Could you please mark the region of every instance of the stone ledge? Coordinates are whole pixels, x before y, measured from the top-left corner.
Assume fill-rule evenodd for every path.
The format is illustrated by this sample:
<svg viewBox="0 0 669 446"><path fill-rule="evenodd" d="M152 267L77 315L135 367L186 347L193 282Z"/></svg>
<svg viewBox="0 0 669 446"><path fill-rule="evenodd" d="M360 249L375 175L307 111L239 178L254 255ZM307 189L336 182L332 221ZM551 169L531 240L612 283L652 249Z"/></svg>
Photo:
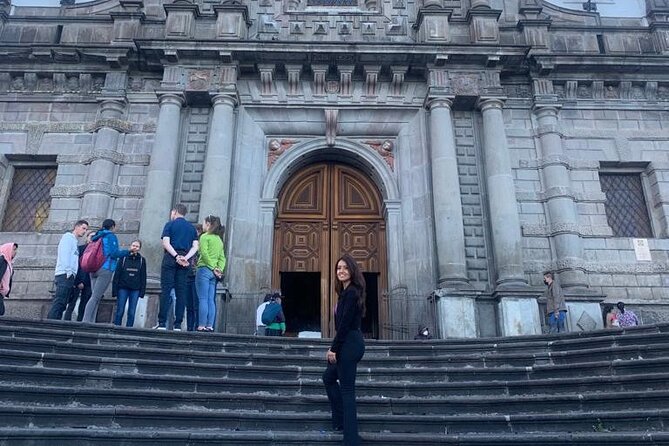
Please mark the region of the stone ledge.
<svg viewBox="0 0 669 446"><path fill-rule="evenodd" d="M149 165L150 157L149 155L137 154L128 154L112 150L91 150L90 152L77 154L66 154L58 155L57 160L58 164L90 164L94 161L100 159L109 160L115 164L124 165L130 164L135 165Z"/></svg>
<svg viewBox="0 0 669 446"><path fill-rule="evenodd" d="M115 198L122 197L143 197L145 188L144 186L124 186L114 185L109 190L109 185L102 183L87 183L89 184L84 184L65 186L55 186L51 189L50 194L52 198L81 198L87 193L92 193L92 192L105 194Z"/></svg>
<svg viewBox="0 0 669 446"><path fill-rule="evenodd" d="M607 225L587 225L564 223L558 223L550 225L534 224L521 224L521 227L523 236L532 237L548 237L566 233L570 233L586 237L609 237L613 236L611 228Z"/></svg>

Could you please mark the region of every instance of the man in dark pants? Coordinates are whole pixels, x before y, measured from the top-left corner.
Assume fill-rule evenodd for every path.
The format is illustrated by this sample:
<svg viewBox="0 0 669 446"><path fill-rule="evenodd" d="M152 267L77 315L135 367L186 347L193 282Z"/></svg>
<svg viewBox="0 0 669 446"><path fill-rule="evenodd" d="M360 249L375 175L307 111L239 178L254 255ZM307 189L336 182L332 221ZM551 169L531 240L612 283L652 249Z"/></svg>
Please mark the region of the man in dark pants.
<svg viewBox="0 0 669 446"><path fill-rule="evenodd" d="M161 238L163 247L165 251L161 266L161 288L160 305L157 330L166 330L166 325L171 299L170 293L174 288L176 297L174 330L180 332L185 310L187 287L187 276L190 265L189 261L198 251L198 242L196 230L193 225L184 218L187 212L185 205L177 203L171 211L170 220L164 227Z"/></svg>
<svg viewBox="0 0 669 446"><path fill-rule="evenodd" d="M73 311L79 299L79 303L77 311L77 321L82 322L85 307L92 293L90 277L89 273L84 272L81 268L81 260L84 251L88 243L90 243L94 232L89 232L87 235L87 243L78 247L79 255L79 269L76 274L74 286L64 316L64 320L71 320Z"/></svg>
<svg viewBox="0 0 669 446"><path fill-rule="evenodd" d="M88 228L88 222L84 220L80 220L75 223L73 230L64 234L61 238L58 247L54 281L55 285L55 294L52 306L47 316L48 319L61 319L66 308L75 283L75 278L79 268L79 263L78 238L83 236Z"/></svg>

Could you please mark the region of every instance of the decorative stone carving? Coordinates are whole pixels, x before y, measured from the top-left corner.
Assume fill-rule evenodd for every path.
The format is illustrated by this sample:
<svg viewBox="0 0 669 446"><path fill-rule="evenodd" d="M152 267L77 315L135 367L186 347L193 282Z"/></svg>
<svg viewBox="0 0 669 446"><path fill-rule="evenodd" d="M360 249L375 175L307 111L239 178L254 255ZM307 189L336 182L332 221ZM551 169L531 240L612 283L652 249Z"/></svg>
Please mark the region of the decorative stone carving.
<svg viewBox="0 0 669 446"><path fill-rule="evenodd" d="M340 82L338 82L333 80L331 81L327 81L325 86L326 88L325 89L328 94L336 94L340 92Z"/></svg>
<svg viewBox="0 0 669 446"><path fill-rule="evenodd" d="M365 0L364 3L365 4L365 8L369 11L377 11L378 9L378 1L376 0Z"/></svg>
<svg viewBox="0 0 669 446"><path fill-rule="evenodd" d="M338 109L324 109L325 117L326 135L326 144L331 147L335 145L337 132L338 118Z"/></svg>
<svg viewBox="0 0 669 446"><path fill-rule="evenodd" d="M224 2L223 4L214 6L214 10L217 15L216 30L216 37L223 39L245 39L248 35L248 27L251 25L248 17L248 7L238 2Z"/></svg>
<svg viewBox="0 0 669 446"><path fill-rule="evenodd" d="M449 81L452 93L456 95L469 96L481 96L480 75L477 73L463 73L455 72L450 74Z"/></svg>
<svg viewBox="0 0 669 446"><path fill-rule="evenodd" d="M113 197L144 197L144 186L127 186L113 185L110 191L109 185L105 183L95 183L91 183L63 186L54 186L50 191L51 198L78 198L93 192L107 194Z"/></svg>
<svg viewBox="0 0 669 446"><path fill-rule="evenodd" d="M579 82L578 84L577 93L577 97L580 99L590 99L592 96L591 86Z"/></svg>
<svg viewBox="0 0 669 446"><path fill-rule="evenodd" d="M291 21L289 25L290 31L291 34L295 34L300 35L304 33L305 22L303 21Z"/></svg>
<svg viewBox="0 0 669 446"><path fill-rule="evenodd" d="M313 88L313 94L319 96L325 96L325 79L328 69L328 65L312 65L312 70L314 75Z"/></svg>
<svg viewBox="0 0 669 446"><path fill-rule="evenodd" d="M105 119L98 119L86 130L92 134L102 128L110 128L119 132L120 133L130 133L132 130L132 123L124 120L112 118Z"/></svg>
<svg viewBox="0 0 669 446"><path fill-rule="evenodd" d="M275 65L271 64L263 64L257 66L260 73L261 89L261 95L273 95L274 93L273 77L275 69Z"/></svg>
<svg viewBox="0 0 669 446"><path fill-rule="evenodd" d="M271 139L268 144L268 170L273 165L280 156L292 147L298 141L289 139Z"/></svg>
<svg viewBox="0 0 669 446"><path fill-rule="evenodd" d="M364 22L359 26L361 26L362 34L365 35L372 35L376 34L376 24L373 22Z"/></svg>
<svg viewBox="0 0 669 446"><path fill-rule="evenodd" d="M632 97L631 91L632 89L632 85L631 81L622 81L620 84L620 98L623 99L631 99Z"/></svg>
<svg viewBox="0 0 669 446"><path fill-rule="evenodd" d="M167 17L165 25L165 34L166 38L174 38L181 39L192 38L194 32L196 19L200 16L199 6L188 0L177 0L170 4L165 4L164 7Z"/></svg>
<svg viewBox="0 0 669 446"><path fill-rule="evenodd" d="M352 96L352 74L355 66L341 66L337 68L339 68L340 76L340 92L341 96Z"/></svg>
<svg viewBox="0 0 669 446"><path fill-rule="evenodd" d="M197 70L189 70L187 74L187 79L186 90L207 91L210 87L212 76L212 70L195 69Z"/></svg>
<svg viewBox="0 0 669 446"><path fill-rule="evenodd" d="M603 99L604 97L604 82L602 81L593 81L593 99Z"/></svg>
<svg viewBox="0 0 669 446"><path fill-rule="evenodd" d="M576 99L577 95L578 86L578 82L576 81L567 81L565 84L565 97L568 99Z"/></svg>
<svg viewBox="0 0 669 446"><path fill-rule="evenodd" d="M338 34L341 35L347 35L351 34L352 24L349 22L342 22L338 23Z"/></svg>
<svg viewBox="0 0 669 446"><path fill-rule="evenodd" d="M302 68L302 65L286 65L286 69L288 77L288 95L294 96L300 94L300 76Z"/></svg>
<svg viewBox="0 0 669 446"><path fill-rule="evenodd" d="M391 96L400 97L402 96L402 86L404 82L404 78L407 71L408 71L408 67L404 66L391 66L392 78L389 95Z"/></svg>
<svg viewBox="0 0 669 446"><path fill-rule="evenodd" d="M372 140L370 141L364 141L365 144L380 155L387 163L391 170L394 170L394 152L393 154L394 145L391 140L378 141L380 140Z"/></svg>
<svg viewBox="0 0 669 446"><path fill-rule="evenodd" d="M655 100L657 100L658 96L658 82L656 81L647 81L645 87L645 95L646 99L654 101Z"/></svg>
<svg viewBox="0 0 669 446"><path fill-rule="evenodd" d="M366 77L365 88L365 95L369 97L375 97L377 94L377 85L378 75L380 71L381 67L380 65L376 65L372 66L364 66L365 73Z"/></svg>
<svg viewBox="0 0 669 446"><path fill-rule="evenodd" d="M552 237L561 234L569 233L586 237L609 237L613 236L611 228L607 225L587 225L562 223L560 224L547 225L535 224L525 224L521 225L523 235L529 237Z"/></svg>
<svg viewBox="0 0 669 446"><path fill-rule="evenodd" d="M149 165L150 155L134 154L128 154L110 150L93 150L89 152L71 155L60 154L57 158L58 164L91 164L94 160L103 159L119 165Z"/></svg>
<svg viewBox="0 0 669 446"><path fill-rule="evenodd" d="M394 16L391 20L386 26L386 34L390 36L406 35L406 21L405 17L401 16Z"/></svg>

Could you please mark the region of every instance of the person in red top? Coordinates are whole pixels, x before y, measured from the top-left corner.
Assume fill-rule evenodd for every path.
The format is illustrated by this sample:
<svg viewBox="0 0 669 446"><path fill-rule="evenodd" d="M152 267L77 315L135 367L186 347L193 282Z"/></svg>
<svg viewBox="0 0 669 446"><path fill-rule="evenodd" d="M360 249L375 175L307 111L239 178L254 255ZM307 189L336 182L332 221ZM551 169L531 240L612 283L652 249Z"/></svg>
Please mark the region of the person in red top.
<svg viewBox="0 0 669 446"><path fill-rule="evenodd" d="M339 297L334 314L336 334L326 355L327 367L322 377L332 412L332 426L335 431L343 430L343 444L349 446L357 446L361 443L358 434L357 411L355 397L355 382L358 362L362 359L365 349L364 341L361 329L361 322L365 312L365 292L366 285L361 269L352 256L345 254L337 261L335 273L336 277L335 290Z"/></svg>

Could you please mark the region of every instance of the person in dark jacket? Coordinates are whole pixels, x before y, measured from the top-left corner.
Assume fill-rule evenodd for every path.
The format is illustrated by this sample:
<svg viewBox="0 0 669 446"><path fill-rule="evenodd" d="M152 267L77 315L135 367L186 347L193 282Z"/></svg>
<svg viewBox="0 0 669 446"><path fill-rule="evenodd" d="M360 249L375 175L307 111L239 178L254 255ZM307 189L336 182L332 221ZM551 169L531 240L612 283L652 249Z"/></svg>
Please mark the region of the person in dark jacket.
<svg viewBox="0 0 669 446"><path fill-rule="evenodd" d="M265 331L265 336L283 336L286 330L285 317L282 307L282 297L280 293L275 293L271 296L268 306L274 303L279 305L281 308L278 312L274 319L270 324L266 326Z"/></svg>
<svg viewBox="0 0 669 446"><path fill-rule="evenodd" d="M78 300L79 302L77 309L77 321L81 322L83 320L84 310L92 292L90 277L89 273L83 271L81 264L81 260L86 247L91 241L94 232L89 232L86 237L86 243L78 246L79 263L79 267L76 274L74 286L64 315L64 320L71 321L73 312Z"/></svg>
<svg viewBox="0 0 669 446"><path fill-rule="evenodd" d="M189 261L190 265L186 281L187 292L186 305L186 317L187 331L195 331L198 325L199 309L199 301L196 289L195 281L197 269L197 264L199 257L199 253L196 253ZM198 240L203 231L202 224L199 223L194 225L196 229Z"/></svg>
<svg viewBox="0 0 669 446"><path fill-rule="evenodd" d="M119 261L113 278L112 287L112 297L117 297L117 308L114 320L115 325L120 326L124 315L127 302L127 314L126 327L133 327L134 323L137 304L139 299L144 297L146 288L147 274L146 259L140 254L141 244L141 240L134 240L130 246L130 254Z"/></svg>
<svg viewBox="0 0 669 446"><path fill-rule="evenodd" d="M365 313L365 291L366 285L361 269L353 257L346 253L337 261L335 273L336 277L335 290L339 297L334 314L336 334L326 355L327 367L322 377L332 412L332 426L335 431L343 430L343 444L349 446L358 446L360 442L358 431L357 412L355 396L355 385L357 366L364 354L365 348L361 327L361 323Z"/></svg>
<svg viewBox="0 0 669 446"><path fill-rule="evenodd" d="M16 255L18 244L14 243L6 243L0 246L0 316L4 315L5 312L4 299L9 297L12 285L13 267L13 260Z"/></svg>

